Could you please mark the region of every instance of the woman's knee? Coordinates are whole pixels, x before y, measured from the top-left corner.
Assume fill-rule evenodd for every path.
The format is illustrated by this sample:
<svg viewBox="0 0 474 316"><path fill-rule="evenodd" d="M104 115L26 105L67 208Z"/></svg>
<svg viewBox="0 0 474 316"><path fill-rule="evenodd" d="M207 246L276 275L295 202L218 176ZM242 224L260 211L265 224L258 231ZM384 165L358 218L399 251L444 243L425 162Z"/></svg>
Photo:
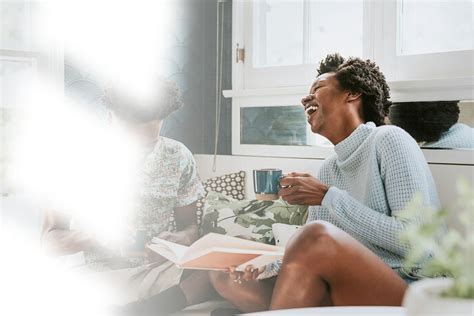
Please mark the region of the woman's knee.
<svg viewBox="0 0 474 316"><path fill-rule="evenodd" d="M285 261L290 261L294 262L300 261L307 262L309 256L318 256L321 254L325 254L319 258L328 258L332 252L336 243L337 233L338 229L333 225L324 221L314 221L316 222L309 223L301 227L293 237L289 241L285 251Z"/></svg>

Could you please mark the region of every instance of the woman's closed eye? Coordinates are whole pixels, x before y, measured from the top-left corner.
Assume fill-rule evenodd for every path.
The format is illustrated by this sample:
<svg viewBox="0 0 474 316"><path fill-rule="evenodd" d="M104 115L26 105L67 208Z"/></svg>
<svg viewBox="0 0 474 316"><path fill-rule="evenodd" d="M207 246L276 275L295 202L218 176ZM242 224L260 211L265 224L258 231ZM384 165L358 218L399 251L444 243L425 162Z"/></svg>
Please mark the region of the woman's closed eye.
<svg viewBox="0 0 474 316"><path fill-rule="evenodd" d="M314 87L314 88L311 92L312 95L314 95L318 89L322 87L323 86L318 86Z"/></svg>

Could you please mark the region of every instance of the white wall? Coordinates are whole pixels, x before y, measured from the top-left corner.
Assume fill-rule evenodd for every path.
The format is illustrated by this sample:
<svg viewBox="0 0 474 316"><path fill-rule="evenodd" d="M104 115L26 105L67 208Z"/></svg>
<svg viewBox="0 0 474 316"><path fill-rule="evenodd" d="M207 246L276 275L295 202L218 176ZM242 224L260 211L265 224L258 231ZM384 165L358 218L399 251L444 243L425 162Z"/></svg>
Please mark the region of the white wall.
<svg viewBox="0 0 474 316"><path fill-rule="evenodd" d="M252 174L252 169L267 168L278 168L282 169L284 173L293 172L305 172L316 175L323 162L323 159L307 159L285 158L262 157L246 156L217 156L216 172L212 170L213 162L213 155L195 155L195 157L200 175L202 180L225 174L243 170L247 173L246 184L246 198L252 199L256 196L253 191ZM429 165L436 183L438 192L442 205L446 207L452 206L456 198L456 180L460 177L465 177L474 187L474 164L468 164L464 165L456 164L450 164L430 163ZM456 214L453 213L449 221L452 223L455 222Z"/></svg>
<svg viewBox="0 0 474 316"><path fill-rule="evenodd" d="M247 176L246 181L246 198L252 199L256 196L253 191L252 176L252 169L269 168L277 168L282 169L283 173L296 172L304 172L316 175L323 162L323 159L305 159L285 158L267 157L245 156L229 156L227 155L217 156L216 172L212 170L213 162L213 155L195 155L199 173L202 180L229 173L245 170Z"/></svg>

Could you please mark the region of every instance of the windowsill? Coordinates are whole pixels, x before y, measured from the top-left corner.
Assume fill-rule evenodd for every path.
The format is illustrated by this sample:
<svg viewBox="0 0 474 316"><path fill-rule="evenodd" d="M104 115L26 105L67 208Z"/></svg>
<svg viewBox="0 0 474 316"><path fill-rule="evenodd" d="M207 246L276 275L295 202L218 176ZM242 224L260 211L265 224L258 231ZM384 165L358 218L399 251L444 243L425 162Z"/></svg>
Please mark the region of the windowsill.
<svg viewBox="0 0 474 316"><path fill-rule="evenodd" d="M459 78L446 78L440 79L418 80L388 81L388 84L391 89L392 101L396 102L413 101L459 100L469 100L474 98L474 77L463 77ZM267 96L290 95L303 95L308 93L310 82L307 86L271 87L267 88L251 89L223 90L223 96L228 98L263 97Z"/></svg>

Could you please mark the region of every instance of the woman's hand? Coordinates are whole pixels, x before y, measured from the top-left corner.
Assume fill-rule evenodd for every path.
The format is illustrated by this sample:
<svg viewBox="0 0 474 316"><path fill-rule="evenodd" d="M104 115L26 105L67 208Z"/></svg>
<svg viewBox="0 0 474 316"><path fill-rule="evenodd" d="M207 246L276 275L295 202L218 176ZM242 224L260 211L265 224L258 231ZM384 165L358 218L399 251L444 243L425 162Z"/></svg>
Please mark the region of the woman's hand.
<svg viewBox="0 0 474 316"><path fill-rule="evenodd" d="M281 198L290 204L303 205L320 205L329 187L309 174L301 173L291 173L279 180L282 187L279 192Z"/></svg>
<svg viewBox="0 0 474 316"><path fill-rule="evenodd" d="M260 268L256 268L252 265L248 265L244 270L245 271L237 271L235 266L230 267L228 273L229 273L229 277L232 281L241 284L243 280L244 281L249 281L256 280L259 275L265 271L265 266Z"/></svg>

